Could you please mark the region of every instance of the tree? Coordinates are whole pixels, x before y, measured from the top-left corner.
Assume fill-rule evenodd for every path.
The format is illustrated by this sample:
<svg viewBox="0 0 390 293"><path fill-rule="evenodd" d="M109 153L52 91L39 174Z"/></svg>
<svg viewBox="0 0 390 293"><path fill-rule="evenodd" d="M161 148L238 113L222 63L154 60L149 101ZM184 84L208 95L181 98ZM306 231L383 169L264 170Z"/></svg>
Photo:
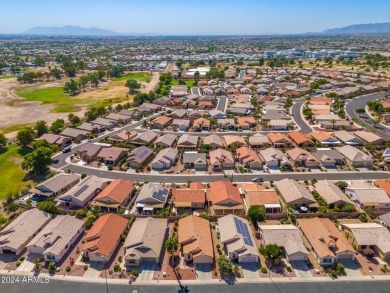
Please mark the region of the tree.
<svg viewBox="0 0 390 293"><path fill-rule="evenodd" d="M366 112L364 108L359 108L355 110L357 111L356 112L360 114L362 114Z"/></svg>
<svg viewBox="0 0 390 293"><path fill-rule="evenodd" d="M248 216L250 220L254 223L260 222L265 220L266 218L265 210L260 206L258 205L253 205L249 208L248 212Z"/></svg>
<svg viewBox="0 0 390 293"><path fill-rule="evenodd" d="M39 137L48 132L48 128L46 122L43 120L38 120L35 125L34 128L37 133L37 137Z"/></svg>
<svg viewBox="0 0 390 293"><path fill-rule="evenodd" d="M265 58L263 57L262 56L259 60L259 66L264 66L265 62Z"/></svg>
<svg viewBox="0 0 390 293"><path fill-rule="evenodd" d="M181 68L184 63L183 59L179 58L179 60L178 58L175 64L180 70Z"/></svg>
<svg viewBox="0 0 390 293"><path fill-rule="evenodd" d="M233 264L231 260L226 256L223 254L222 254L218 257L217 261L218 267L221 274L225 274L231 272L233 269Z"/></svg>
<svg viewBox="0 0 390 293"><path fill-rule="evenodd" d="M4 134L2 133L0 133L0 149L4 148L7 144L8 140Z"/></svg>
<svg viewBox="0 0 390 293"><path fill-rule="evenodd" d="M41 270L39 269L41 268L40 259L38 258L34 258L33 263L34 263L34 267L35 271Z"/></svg>
<svg viewBox="0 0 390 293"><path fill-rule="evenodd" d="M48 266L48 270L51 274L52 273L56 270L56 263L54 262L50 262Z"/></svg>
<svg viewBox="0 0 390 293"><path fill-rule="evenodd" d="M194 76L194 78L197 82L199 80L200 76L200 75L199 71L195 71Z"/></svg>
<svg viewBox="0 0 390 293"><path fill-rule="evenodd" d="M53 122L50 128L51 131L55 134L59 134L63 129L65 125L65 121L62 119L57 119L57 120Z"/></svg>
<svg viewBox="0 0 390 293"><path fill-rule="evenodd" d="M51 164L52 158L51 160L52 150L51 148L41 146L32 152L26 155L22 163L22 168L25 169L33 171L36 174L44 174L47 169L47 167Z"/></svg>
<svg viewBox="0 0 390 293"><path fill-rule="evenodd" d="M45 212L52 214L56 214L57 212L57 208L56 204L52 201L42 201L37 203L37 208L42 211Z"/></svg>
<svg viewBox="0 0 390 293"><path fill-rule="evenodd" d="M179 246L178 239L176 236L172 236L168 238L165 243L165 247L168 253L170 253L172 257L172 262L173 264L173 260L174 254L177 250Z"/></svg>
<svg viewBox="0 0 390 293"><path fill-rule="evenodd" d="M17 133L17 139L20 144L24 147L28 146L34 139L35 138L35 134L34 130L30 127L26 127L22 129Z"/></svg>
<svg viewBox="0 0 390 293"><path fill-rule="evenodd" d="M277 262L282 255L283 253L283 251L278 245L274 244L269 244L265 246L261 246L259 249L260 253L266 258L266 260L271 262L272 263L277 263Z"/></svg>
<svg viewBox="0 0 390 293"><path fill-rule="evenodd" d="M341 189L344 190L346 190L344 189L348 187L348 183L344 181L339 181L335 184Z"/></svg>
<svg viewBox="0 0 390 293"><path fill-rule="evenodd" d="M137 81L133 79L128 79L125 85L125 86L129 88L129 93L132 94L136 93L137 89L139 89L141 86Z"/></svg>
<svg viewBox="0 0 390 293"><path fill-rule="evenodd" d="M68 82L66 82L63 89L64 89L64 92L69 93L71 94L69 95L74 95L78 92L80 87L79 82L76 81L72 79Z"/></svg>
<svg viewBox="0 0 390 293"><path fill-rule="evenodd" d="M75 126L76 125L80 124L81 123L81 119L76 115L71 113L68 115L68 119L71 124Z"/></svg>

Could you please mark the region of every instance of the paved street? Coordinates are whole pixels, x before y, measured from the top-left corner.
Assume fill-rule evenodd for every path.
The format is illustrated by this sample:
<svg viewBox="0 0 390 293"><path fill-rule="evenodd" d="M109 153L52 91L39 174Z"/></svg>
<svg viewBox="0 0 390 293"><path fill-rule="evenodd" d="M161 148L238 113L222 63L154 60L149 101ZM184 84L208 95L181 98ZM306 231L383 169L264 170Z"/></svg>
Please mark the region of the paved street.
<svg viewBox="0 0 390 293"><path fill-rule="evenodd" d="M292 107L291 112L292 110L293 119L296 123L302 133L308 133L312 132L312 129L311 128L304 119L301 114L301 109L306 100L306 98L304 97L297 100Z"/></svg>
<svg viewBox="0 0 390 293"><path fill-rule="evenodd" d="M218 98L217 110L221 111L225 113L228 100L229 99L225 96L223 96Z"/></svg>
<svg viewBox="0 0 390 293"><path fill-rule="evenodd" d="M358 281L354 281L300 282L289 281L282 283L255 283L228 285L223 283L206 285L202 284L196 285L188 285L188 293L234 293L238 292L243 293L306 293L386 293L390 292L390 281L383 281L379 280L371 281ZM10 284L6 282L2 282L1 287L1 292L14 293L26 292L35 293L50 293L54 292L59 293L102 293L106 292L106 285L102 282L98 283L88 282L68 282L60 280L50 280L49 284L42 284L22 283ZM130 285L108 284L108 292L115 293L167 293L178 292L180 285L162 285L160 282L159 285Z"/></svg>
<svg viewBox="0 0 390 293"><path fill-rule="evenodd" d="M192 88L191 89L191 93L196 95L201 96L200 92L199 87L194 87Z"/></svg>
<svg viewBox="0 0 390 293"><path fill-rule="evenodd" d="M357 119L361 124L370 129L373 128L373 125L369 124L363 119L362 119L356 111L357 109L362 108L364 109L368 101L371 101L379 99L384 97L386 93L373 93L375 94L371 94L356 98L355 98L349 102L346 106L346 113L353 119ZM387 140L390 140L390 131L389 127L381 126L379 124L375 130L376 134Z"/></svg>

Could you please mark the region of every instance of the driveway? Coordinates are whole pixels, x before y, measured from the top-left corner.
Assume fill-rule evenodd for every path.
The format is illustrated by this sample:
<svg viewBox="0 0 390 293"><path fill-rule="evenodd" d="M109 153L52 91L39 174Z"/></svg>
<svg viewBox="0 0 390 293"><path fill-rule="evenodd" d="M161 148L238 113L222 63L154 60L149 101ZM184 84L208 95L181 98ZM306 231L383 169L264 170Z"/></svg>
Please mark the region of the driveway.
<svg viewBox="0 0 390 293"><path fill-rule="evenodd" d="M291 261L290 263L295 272L298 278L299 277L312 277L312 275L306 261Z"/></svg>
<svg viewBox="0 0 390 293"><path fill-rule="evenodd" d="M355 261L351 260L338 260L338 262L342 264L345 268L345 272L347 276L351 276L355 277L362 276L362 275L359 269L360 267Z"/></svg>
<svg viewBox="0 0 390 293"><path fill-rule="evenodd" d="M212 278L212 265L210 264L197 264L195 268L196 268L196 275L198 280L211 280Z"/></svg>
<svg viewBox="0 0 390 293"><path fill-rule="evenodd" d="M259 271L259 267L260 269L259 263L241 263L241 267L243 272L244 278L249 279L256 279L260 278Z"/></svg>
<svg viewBox="0 0 390 293"><path fill-rule="evenodd" d="M21 262L20 266L16 268L16 271L21 272L31 272L34 268L35 264L34 266L33 260L36 258L41 258L41 255L30 255L22 262Z"/></svg>
<svg viewBox="0 0 390 293"><path fill-rule="evenodd" d="M91 262L90 265L86 271L83 277L86 278L99 278L100 275L104 268L104 262Z"/></svg>
<svg viewBox="0 0 390 293"><path fill-rule="evenodd" d="M138 278L136 279L143 280L153 280L154 276L154 273L156 268L156 264L152 263L145 263L141 265L139 272L140 273Z"/></svg>

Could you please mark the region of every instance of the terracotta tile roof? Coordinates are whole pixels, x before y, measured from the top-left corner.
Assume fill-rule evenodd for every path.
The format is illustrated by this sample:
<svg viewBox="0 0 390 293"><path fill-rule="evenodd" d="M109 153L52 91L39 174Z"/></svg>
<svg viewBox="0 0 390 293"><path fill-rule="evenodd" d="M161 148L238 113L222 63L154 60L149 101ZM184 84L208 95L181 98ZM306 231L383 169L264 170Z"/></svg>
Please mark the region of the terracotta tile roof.
<svg viewBox="0 0 390 293"><path fill-rule="evenodd" d="M177 189L173 189L173 197L175 202L182 202L201 203L205 203L206 199L206 194L205 190L199 189L185 189L175 188Z"/></svg>
<svg viewBox="0 0 390 293"><path fill-rule="evenodd" d="M183 250L184 254L192 252L194 258L203 255L212 257L214 256L213 249L213 244L211 236L210 225L209 221L199 217L195 216L188 216L179 220L179 226L178 231L179 243L183 244Z"/></svg>
<svg viewBox="0 0 390 293"><path fill-rule="evenodd" d="M236 152L240 159L245 163L262 162L262 161L256 151L245 146L244 146L237 149Z"/></svg>
<svg viewBox="0 0 390 293"><path fill-rule="evenodd" d="M301 144L307 142L309 143L313 143L313 141L311 140L309 135L302 133L298 131L294 131L288 134L288 136L297 144Z"/></svg>
<svg viewBox="0 0 390 293"><path fill-rule="evenodd" d="M286 140L290 142L292 141L284 134L280 133L268 133L267 136L269 140L273 143L277 142L281 140Z"/></svg>
<svg viewBox="0 0 390 293"><path fill-rule="evenodd" d="M237 187L233 185L230 181L218 181L214 182L210 183L209 197L213 204L217 204L223 201L229 200L234 201L239 203L243 203L242 199L241 198Z"/></svg>
<svg viewBox="0 0 390 293"><path fill-rule="evenodd" d="M190 184L190 189L206 189L206 187L203 183L199 182L193 182L191 183Z"/></svg>
<svg viewBox="0 0 390 293"><path fill-rule="evenodd" d="M320 142L322 142L328 140L334 140L336 139L331 136L331 135L326 132L316 132L314 131L309 134L316 140Z"/></svg>
<svg viewBox="0 0 390 293"><path fill-rule="evenodd" d="M247 125L256 124L256 120L252 117L251 116L247 117L238 117L237 119L237 123L242 126L243 125Z"/></svg>
<svg viewBox="0 0 390 293"><path fill-rule="evenodd" d="M172 120L172 118L165 116L161 116L156 118L151 122L153 123L162 125L166 125L168 123Z"/></svg>
<svg viewBox="0 0 390 293"><path fill-rule="evenodd" d="M340 253L347 251L354 252L354 250L352 246L349 242L344 236L341 231L338 230L334 223L330 220L326 218L317 218L306 219L302 219L298 220L298 225L301 229L313 248L315 252L320 258L329 256L336 257Z"/></svg>
<svg viewBox="0 0 390 293"><path fill-rule="evenodd" d="M82 249L83 251L88 250L89 254L100 254L107 257L116 249L119 238L126 228L128 223L128 220L118 215L114 214L107 214L100 217L95 223L89 231L85 237L86 241Z"/></svg>
<svg viewBox="0 0 390 293"><path fill-rule="evenodd" d="M377 180L373 182L376 186L382 189L386 192L389 197L390 197L390 178L388 178L384 180Z"/></svg>
<svg viewBox="0 0 390 293"><path fill-rule="evenodd" d="M247 202L249 206L257 205L262 206L266 204L280 204L277 192L275 190L271 189L263 189L265 190L257 191L248 191L247 194Z"/></svg>
<svg viewBox="0 0 390 293"><path fill-rule="evenodd" d="M266 189L267 188L263 185L258 184L254 183L242 183L244 184L240 184L240 186L243 190L247 192L254 191L261 191Z"/></svg>
<svg viewBox="0 0 390 293"><path fill-rule="evenodd" d="M117 179L112 182L101 192L95 197L94 201L98 201L107 198L116 202L120 204L124 202L127 198L133 191L134 187L134 182L120 179Z"/></svg>

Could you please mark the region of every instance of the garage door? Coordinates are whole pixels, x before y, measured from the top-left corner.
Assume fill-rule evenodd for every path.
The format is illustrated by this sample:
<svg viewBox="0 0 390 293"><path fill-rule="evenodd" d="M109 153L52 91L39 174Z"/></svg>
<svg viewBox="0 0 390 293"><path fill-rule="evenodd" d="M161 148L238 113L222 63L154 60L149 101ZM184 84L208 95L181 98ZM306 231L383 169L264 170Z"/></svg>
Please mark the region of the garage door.
<svg viewBox="0 0 390 293"><path fill-rule="evenodd" d="M289 256L288 259L290 261L301 261L305 260L305 256L299 255L291 255L293 256Z"/></svg>
<svg viewBox="0 0 390 293"><path fill-rule="evenodd" d="M353 259L354 257L354 255L352 254L339 254L337 258L338 259Z"/></svg>
<svg viewBox="0 0 390 293"><path fill-rule="evenodd" d="M143 259L142 257L142 262L145 263L156 263L156 258L152 257L144 257Z"/></svg>
<svg viewBox="0 0 390 293"><path fill-rule="evenodd" d="M239 257L239 261L240 263L247 262L256 262L258 261L258 257L256 256L241 256L243 257Z"/></svg>
<svg viewBox="0 0 390 293"><path fill-rule="evenodd" d="M5 249L3 249L2 252L4 254L16 254L16 252L11 250Z"/></svg>

